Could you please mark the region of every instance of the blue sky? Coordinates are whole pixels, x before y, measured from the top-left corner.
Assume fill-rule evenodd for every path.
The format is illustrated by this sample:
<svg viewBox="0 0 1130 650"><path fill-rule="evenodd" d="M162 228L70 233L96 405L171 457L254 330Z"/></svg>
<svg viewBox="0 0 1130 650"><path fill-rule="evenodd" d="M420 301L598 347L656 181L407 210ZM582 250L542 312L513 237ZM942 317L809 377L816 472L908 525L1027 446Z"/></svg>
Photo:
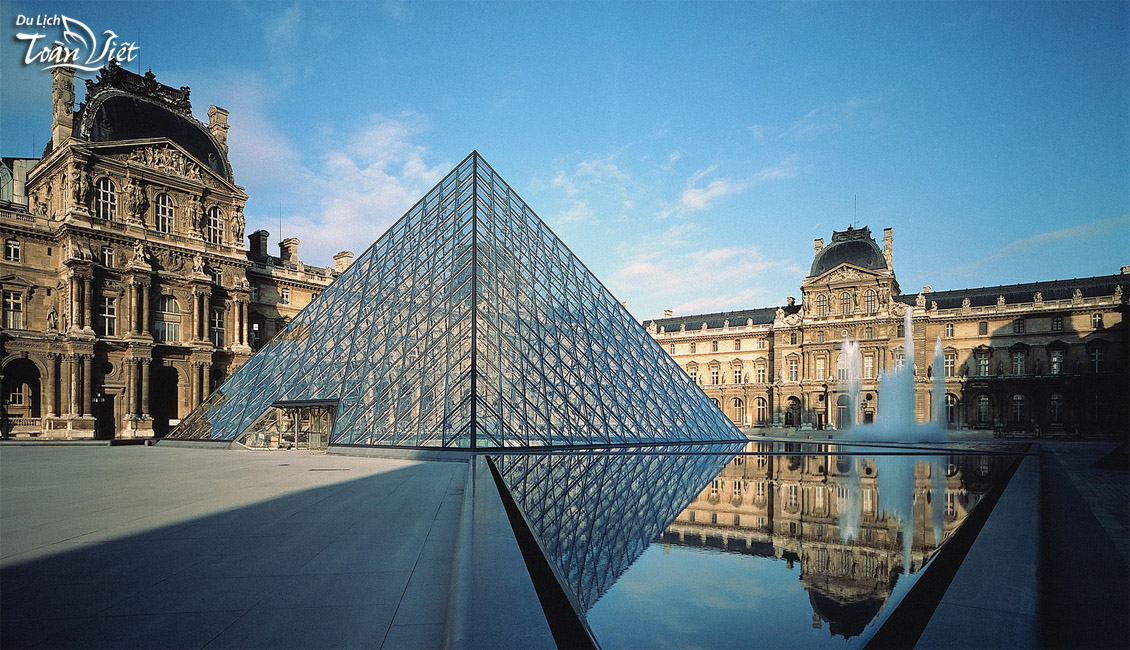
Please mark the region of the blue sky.
<svg viewBox="0 0 1130 650"><path fill-rule="evenodd" d="M423 2L374 4L357 2L0 2L0 153L5 156L38 155L50 134L50 74L23 63L27 44L16 39L16 17L61 14L140 43L138 65L171 86L191 86L194 114L205 123L210 103L230 110L229 142L236 180L248 192L248 231L265 227L277 243L281 211L283 236L299 236L303 260L324 266L342 248L360 252L470 151L477 149L638 318L771 306L798 292L812 260L812 240L853 224L894 228L895 270L904 293L1117 273L1130 260L1130 15L1127 2L849 3L815 2Z"/></svg>

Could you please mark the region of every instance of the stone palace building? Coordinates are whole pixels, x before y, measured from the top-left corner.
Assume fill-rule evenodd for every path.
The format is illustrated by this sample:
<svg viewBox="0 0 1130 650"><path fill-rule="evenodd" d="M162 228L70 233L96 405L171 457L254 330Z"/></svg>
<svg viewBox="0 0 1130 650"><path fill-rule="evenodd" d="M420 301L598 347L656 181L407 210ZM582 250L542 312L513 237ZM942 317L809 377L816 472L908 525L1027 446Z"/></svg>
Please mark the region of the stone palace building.
<svg viewBox="0 0 1130 650"><path fill-rule="evenodd" d="M902 294L894 273L892 229L885 229L881 249L868 228L834 231L829 245L816 238L812 268L800 287L801 302L790 297L784 306L720 313L666 317L644 323L650 333L738 426L749 427L841 428L849 424L848 369L841 348L845 339L858 340L862 358L862 400L855 410L859 423L872 422L877 412L880 371L913 362L916 379L915 412L919 423L932 418L931 392L935 343L941 339L945 385L944 420L952 428L1125 435L1127 430L1128 374L1127 289L1130 284L1130 266L1108 276L933 292L929 286L914 294ZM910 311L914 359L905 358L904 315Z"/></svg>
<svg viewBox="0 0 1130 650"><path fill-rule="evenodd" d="M0 171L0 232L5 250L0 266L3 306L0 339L4 435L50 438L129 438L162 436L323 290L351 262L352 252L339 253L332 268L305 266L298 258L298 239L283 239L278 257L267 253L267 231L252 232L245 247L244 191L235 181L227 153L228 112L211 105L206 125L193 117L188 87L174 88L158 83L151 72L138 76L112 63L86 84L86 101L75 110L74 71L55 69L52 74L52 135L40 159L4 158Z"/></svg>

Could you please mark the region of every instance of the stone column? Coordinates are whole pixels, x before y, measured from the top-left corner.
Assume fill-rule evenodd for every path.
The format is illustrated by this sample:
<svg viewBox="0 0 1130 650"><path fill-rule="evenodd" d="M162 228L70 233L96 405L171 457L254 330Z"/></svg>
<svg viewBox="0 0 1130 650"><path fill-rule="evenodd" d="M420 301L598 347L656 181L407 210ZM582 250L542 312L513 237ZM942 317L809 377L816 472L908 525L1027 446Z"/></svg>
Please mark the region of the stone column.
<svg viewBox="0 0 1130 650"><path fill-rule="evenodd" d="M84 319L83 328L89 328L93 323L93 282L92 278L84 278L83 319Z"/></svg>
<svg viewBox="0 0 1130 650"><path fill-rule="evenodd" d="M82 415L91 417L92 413L93 379L92 366L93 355L83 355L82 359L83 361L83 400L82 404L83 410Z"/></svg>
<svg viewBox="0 0 1130 650"><path fill-rule="evenodd" d="M56 383L59 379L58 374L57 365L58 354L54 353L48 353L47 356L48 361L47 366L48 371L44 384L44 408L41 409L45 417L50 418L56 416L55 401L56 403Z"/></svg>
<svg viewBox="0 0 1130 650"><path fill-rule="evenodd" d="M141 359L141 406L140 410L143 418L149 418L151 413L150 408L150 397L149 393L150 381L150 371L151 359Z"/></svg>
<svg viewBox="0 0 1130 650"><path fill-rule="evenodd" d="M211 369L212 364L206 361L201 363L201 382L200 401L202 402L210 393L211 389L210 385Z"/></svg>
<svg viewBox="0 0 1130 650"><path fill-rule="evenodd" d="M249 339L249 302L246 300L241 300L240 304L241 310L241 336L240 343L243 345L248 345Z"/></svg>
<svg viewBox="0 0 1130 650"><path fill-rule="evenodd" d="M150 285L146 282L139 284L139 292L140 296L139 303L139 307L141 314L141 334L146 334L150 333L150 293L149 295Z"/></svg>
<svg viewBox="0 0 1130 650"><path fill-rule="evenodd" d="M80 327L79 323L80 301L80 293L78 284L79 278L72 273L68 286L70 302L70 312L68 317L70 322L66 324L68 329Z"/></svg>
<svg viewBox="0 0 1130 650"><path fill-rule="evenodd" d="M210 314L209 303L209 299L208 295L202 293L200 297L201 323L201 331L200 340L205 341L209 341L209 320Z"/></svg>
<svg viewBox="0 0 1130 650"><path fill-rule="evenodd" d="M189 409L190 411L198 405L199 401L199 368L200 364L197 362L191 362L191 370L189 374L189 384L190 396Z"/></svg>
<svg viewBox="0 0 1130 650"><path fill-rule="evenodd" d="M78 367L76 355L71 354L67 355L65 364L67 368L66 373L66 380L68 383L68 400L69 406L68 415L75 416L79 414L78 403L79 396L78 373Z"/></svg>
<svg viewBox="0 0 1130 650"><path fill-rule="evenodd" d="M123 361L124 369L124 375L126 379L126 392L125 396L126 416L131 418L136 415L136 394L137 390L135 377L136 373L136 360L132 359L126 359Z"/></svg>

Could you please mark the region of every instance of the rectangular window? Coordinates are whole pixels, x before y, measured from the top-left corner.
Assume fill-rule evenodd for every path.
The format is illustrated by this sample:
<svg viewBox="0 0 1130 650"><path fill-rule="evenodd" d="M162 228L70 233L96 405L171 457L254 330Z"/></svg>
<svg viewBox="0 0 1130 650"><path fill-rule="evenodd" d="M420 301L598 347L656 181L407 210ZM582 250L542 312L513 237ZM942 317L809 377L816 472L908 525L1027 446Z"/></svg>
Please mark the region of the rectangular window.
<svg viewBox="0 0 1130 650"><path fill-rule="evenodd" d="M4 326L8 329L23 329L23 294L13 291L3 291L3 300Z"/></svg>
<svg viewBox="0 0 1130 650"><path fill-rule="evenodd" d="M756 369L756 377L757 383L765 383L766 379L766 368L763 366L758 366Z"/></svg>
<svg viewBox="0 0 1130 650"><path fill-rule="evenodd" d="M116 336L116 297L102 296L99 304L98 323L99 332L102 336L111 337Z"/></svg>
<svg viewBox="0 0 1130 650"><path fill-rule="evenodd" d="M720 384L720 376L718 368L711 368L711 384Z"/></svg>
<svg viewBox="0 0 1130 650"><path fill-rule="evenodd" d="M798 361L795 359L790 359L788 363L789 371L789 381L798 381Z"/></svg>
<svg viewBox="0 0 1130 650"><path fill-rule="evenodd" d="M734 350L736 351L740 351L741 349L741 339L735 339L734 342Z"/></svg>
<svg viewBox="0 0 1130 650"><path fill-rule="evenodd" d="M109 246L102 246L101 251L102 265L108 268L112 268L114 266L115 258L114 249Z"/></svg>
<svg viewBox="0 0 1130 650"><path fill-rule="evenodd" d="M944 356L944 376L947 378L951 378L955 376L955 369L956 355L952 353L946 353Z"/></svg>
<svg viewBox="0 0 1130 650"><path fill-rule="evenodd" d="M21 262L21 244L18 240L8 239L5 244L4 260L12 262Z"/></svg>
<svg viewBox="0 0 1130 650"><path fill-rule="evenodd" d="M1090 352L1090 357L1092 364L1093 372L1097 373L1101 372L1101 367L1103 354L1101 349L1095 348Z"/></svg>
<svg viewBox="0 0 1130 650"><path fill-rule="evenodd" d="M225 312L219 308L211 311L211 317L210 338L214 345L218 347L223 347L225 339Z"/></svg>
<svg viewBox="0 0 1130 650"><path fill-rule="evenodd" d="M253 302L258 302L260 298L259 290L259 286L256 284L250 284L249 295L249 300Z"/></svg>
<svg viewBox="0 0 1130 650"><path fill-rule="evenodd" d="M988 377L990 373L990 360L988 352L978 352L976 356L977 362L978 376L984 377Z"/></svg>
<svg viewBox="0 0 1130 650"><path fill-rule="evenodd" d="M954 326L951 322L951 324L946 324L944 330L946 337L954 337Z"/></svg>
<svg viewBox="0 0 1130 650"><path fill-rule="evenodd" d="M825 359L821 357L815 358L815 374L813 378L817 380L823 380L826 376L826 368Z"/></svg>
<svg viewBox="0 0 1130 650"><path fill-rule="evenodd" d="M904 367L905 361L905 354L903 350L900 349L893 352L893 357L895 364L895 368L900 369Z"/></svg>
<svg viewBox="0 0 1130 650"><path fill-rule="evenodd" d="M766 494L766 482L760 481L756 483L756 497L759 499L764 499Z"/></svg>
<svg viewBox="0 0 1130 650"><path fill-rule="evenodd" d="M688 374L691 378L692 382L697 383L697 369L692 368L688 368Z"/></svg>
<svg viewBox="0 0 1130 650"><path fill-rule="evenodd" d="M712 341L712 351L717 353L719 349L719 345L718 341Z"/></svg>
<svg viewBox="0 0 1130 650"><path fill-rule="evenodd" d="M174 213L171 199L168 194L162 193L156 198L156 226L158 231L167 234L172 233L174 224Z"/></svg>
<svg viewBox="0 0 1130 650"><path fill-rule="evenodd" d="M1063 316L1054 316L1051 320L1051 331L1063 331Z"/></svg>
<svg viewBox="0 0 1130 650"><path fill-rule="evenodd" d="M797 507L798 503L798 493L797 486L794 484L788 486L788 505L793 508Z"/></svg>
<svg viewBox="0 0 1130 650"><path fill-rule="evenodd" d="M1054 375L1062 374L1063 370L1064 352L1061 350L1053 350L1049 353L1050 365L1050 373Z"/></svg>
<svg viewBox="0 0 1130 650"><path fill-rule="evenodd" d="M1012 375L1021 375L1025 374L1025 367L1026 355L1021 351L1015 351L1012 355Z"/></svg>
<svg viewBox="0 0 1130 650"><path fill-rule="evenodd" d="M289 288L282 288L280 291L280 304L290 304L290 292Z"/></svg>
<svg viewBox="0 0 1130 650"><path fill-rule="evenodd" d="M983 336L988 334L988 322L984 321L980 321L978 325L978 333Z"/></svg>
<svg viewBox="0 0 1130 650"><path fill-rule="evenodd" d="M874 378L875 374L874 372L875 360L873 356L867 356L863 358L863 374L864 378L870 379Z"/></svg>
<svg viewBox="0 0 1130 650"><path fill-rule="evenodd" d="M1020 318L1013 321L1013 334L1021 334L1025 333L1025 319Z"/></svg>
<svg viewBox="0 0 1130 650"><path fill-rule="evenodd" d="M758 339L758 349L766 349L767 343L765 338L762 338Z"/></svg>
<svg viewBox="0 0 1130 650"><path fill-rule="evenodd" d="M733 370L734 382L736 384L742 384L742 368L736 368Z"/></svg>
<svg viewBox="0 0 1130 650"><path fill-rule="evenodd" d="M670 343L668 351L670 355L674 355L675 353L675 345Z"/></svg>

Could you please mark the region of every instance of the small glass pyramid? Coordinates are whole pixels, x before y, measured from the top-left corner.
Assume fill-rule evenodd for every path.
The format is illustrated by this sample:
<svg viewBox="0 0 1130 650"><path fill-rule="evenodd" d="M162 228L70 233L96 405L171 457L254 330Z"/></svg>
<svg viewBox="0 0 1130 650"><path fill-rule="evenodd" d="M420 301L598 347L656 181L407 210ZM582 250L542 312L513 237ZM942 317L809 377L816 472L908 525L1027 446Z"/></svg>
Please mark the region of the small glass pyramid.
<svg viewBox="0 0 1130 650"><path fill-rule="evenodd" d="M261 437L265 422L292 405L313 404L332 414L328 444L438 448L556 447L742 440L746 439L588 270L478 154L474 151L387 231L285 329L218 388L169 435L170 439L234 440L251 430Z"/></svg>

